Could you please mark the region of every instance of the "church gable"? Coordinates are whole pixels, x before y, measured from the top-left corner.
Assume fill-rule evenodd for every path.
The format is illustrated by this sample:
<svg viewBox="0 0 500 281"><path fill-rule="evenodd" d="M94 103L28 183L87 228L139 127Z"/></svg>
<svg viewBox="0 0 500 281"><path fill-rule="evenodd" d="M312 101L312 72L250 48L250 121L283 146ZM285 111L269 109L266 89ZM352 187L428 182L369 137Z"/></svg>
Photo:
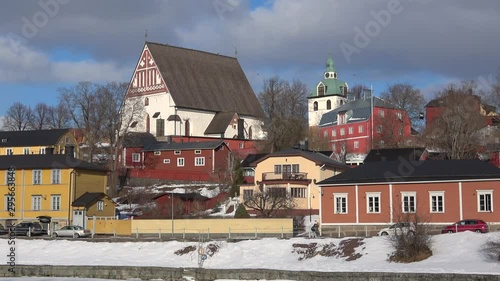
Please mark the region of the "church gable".
<svg viewBox="0 0 500 281"><path fill-rule="evenodd" d="M150 94L162 92L169 92L163 80L162 76L152 55L147 45L146 44L138 62L131 81L129 87L127 95L129 96L133 96Z"/></svg>

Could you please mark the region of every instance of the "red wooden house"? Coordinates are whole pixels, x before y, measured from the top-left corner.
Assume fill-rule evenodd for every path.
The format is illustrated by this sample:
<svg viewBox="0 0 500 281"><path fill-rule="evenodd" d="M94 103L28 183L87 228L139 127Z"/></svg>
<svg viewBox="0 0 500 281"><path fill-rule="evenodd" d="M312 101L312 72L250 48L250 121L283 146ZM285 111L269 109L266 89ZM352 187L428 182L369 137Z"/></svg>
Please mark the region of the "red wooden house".
<svg viewBox="0 0 500 281"><path fill-rule="evenodd" d="M172 208L174 213L174 217L181 217L198 215L207 210L214 208L216 204L222 202L228 198L228 193L219 193L215 198L209 198L198 193L173 193L168 192L155 196L154 198L156 206L156 213L149 215L150 217L167 218L172 218Z"/></svg>
<svg viewBox="0 0 500 281"><path fill-rule="evenodd" d="M159 142L148 145L143 148L140 156L142 168L129 170L129 176L136 178L149 178L184 181L220 181L226 179L232 166L233 157L231 151L224 141L214 141L212 142L197 142L181 143Z"/></svg>
<svg viewBox="0 0 500 281"><path fill-rule="evenodd" d="M500 224L500 200L494 200L494 196L500 192L500 170L488 163L477 160L444 160L410 161L402 159L398 161L370 162L327 179L318 183L321 188L321 197L320 216L322 230L324 234L333 236L354 234L348 232L361 233L365 234L369 231L373 234L382 227L408 217L418 215L421 221L435 227L437 233L443 226L464 219L481 219L491 224Z"/></svg>
<svg viewBox="0 0 500 281"><path fill-rule="evenodd" d="M340 159L348 164L361 164L370 150L374 148L382 148L386 146L395 146L404 144L411 136L411 125L407 112L393 104L376 97L351 101L333 110L323 114L319 124L320 133L330 142L332 151L337 154Z"/></svg>

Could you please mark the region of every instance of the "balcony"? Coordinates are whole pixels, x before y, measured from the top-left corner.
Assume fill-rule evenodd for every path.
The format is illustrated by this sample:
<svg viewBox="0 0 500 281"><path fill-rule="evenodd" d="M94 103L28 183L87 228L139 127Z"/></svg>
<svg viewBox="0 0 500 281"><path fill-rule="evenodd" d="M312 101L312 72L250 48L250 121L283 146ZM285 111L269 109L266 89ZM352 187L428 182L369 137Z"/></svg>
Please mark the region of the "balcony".
<svg viewBox="0 0 500 281"><path fill-rule="evenodd" d="M307 173L300 172L292 173L279 173L277 174L273 172L267 172L262 174L262 181L309 181L307 178Z"/></svg>

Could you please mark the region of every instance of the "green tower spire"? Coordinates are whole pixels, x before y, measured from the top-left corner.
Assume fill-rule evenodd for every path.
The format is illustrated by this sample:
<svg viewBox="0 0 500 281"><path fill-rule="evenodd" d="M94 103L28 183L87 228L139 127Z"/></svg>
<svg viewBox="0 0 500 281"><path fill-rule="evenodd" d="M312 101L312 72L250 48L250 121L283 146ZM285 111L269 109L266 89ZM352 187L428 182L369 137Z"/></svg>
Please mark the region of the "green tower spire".
<svg viewBox="0 0 500 281"><path fill-rule="evenodd" d="M326 72L336 72L333 59L331 54L330 54L327 60L326 67Z"/></svg>

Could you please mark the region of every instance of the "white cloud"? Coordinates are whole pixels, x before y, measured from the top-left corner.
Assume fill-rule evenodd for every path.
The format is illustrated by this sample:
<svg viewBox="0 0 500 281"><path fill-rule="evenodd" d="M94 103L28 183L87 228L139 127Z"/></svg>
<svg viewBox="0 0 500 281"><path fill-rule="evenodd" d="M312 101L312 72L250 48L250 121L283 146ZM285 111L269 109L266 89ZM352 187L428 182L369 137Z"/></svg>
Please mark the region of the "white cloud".
<svg viewBox="0 0 500 281"><path fill-rule="evenodd" d="M89 81L93 82L112 81L124 81L128 80L130 75L130 69L118 66L114 63L109 61L105 62L99 62L87 60L81 61L52 61L47 54L22 44L13 46L10 38L0 37L0 81L7 82L45 82L49 81L60 82L70 82Z"/></svg>

